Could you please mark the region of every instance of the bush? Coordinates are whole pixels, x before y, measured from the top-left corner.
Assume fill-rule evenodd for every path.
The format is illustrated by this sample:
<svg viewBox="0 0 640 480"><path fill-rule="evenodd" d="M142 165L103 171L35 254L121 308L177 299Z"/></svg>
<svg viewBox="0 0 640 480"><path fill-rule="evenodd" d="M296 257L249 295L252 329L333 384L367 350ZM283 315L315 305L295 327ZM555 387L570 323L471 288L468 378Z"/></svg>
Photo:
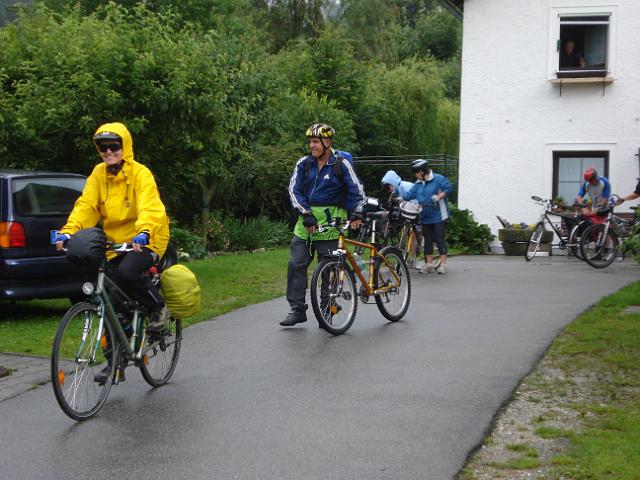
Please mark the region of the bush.
<svg viewBox="0 0 640 480"><path fill-rule="evenodd" d="M207 229L207 247L209 251L220 251L227 250L230 244L229 236L224 221L223 212L215 211L210 213L209 218L209 223Z"/></svg>
<svg viewBox="0 0 640 480"><path fill-rule="evenodd" d="M638 263L640 263L640 223L634 226L630 237L625 240L624 241L621 249L623 253L632 252L634 260Z"/></svg>
<svg viewBox="0 0 640 480"><path fill-rule="evenodd" d="M179 258L189 258L193 259L204 258L206 255L206 251L203 245L202 238L201 236L187 229L172 225L171 230L171 242L176 249Z"/></svg>
<svg viewBox="0 0 640 480"><path fill-rule="evenodd" d="M207 233L208 250L213 251L227 251L254 250L260 248L270 248L288 243L291 237L291 233L287 223L280 221L273 221L263 216L241 220L231 216L224 217L221 212L213 212L210 217Z"/></svg>
<svg viewBox="0 0 640 480"><path fill-rule="evenodd" d="M461 210L454 205L451 205L451 212L452 216L451 221L447 227L448 241L451 246L462 249L466 253L477 254L481 254L489 252L489 244L495 237L491 232L490 228L485 224L480 224L475 220L471 211L465 209Z"/></svg>
<svg viewBox="0 0 640 480"><path fill-rule="evenodd" d="M241 221L232 217L228 217L224 223L229 240L228 250L253 250L259 248L266 248L278 246L285 244L289 241L291 234L286 223L279 221L272 221L265 217L252 218Z"/></svg>

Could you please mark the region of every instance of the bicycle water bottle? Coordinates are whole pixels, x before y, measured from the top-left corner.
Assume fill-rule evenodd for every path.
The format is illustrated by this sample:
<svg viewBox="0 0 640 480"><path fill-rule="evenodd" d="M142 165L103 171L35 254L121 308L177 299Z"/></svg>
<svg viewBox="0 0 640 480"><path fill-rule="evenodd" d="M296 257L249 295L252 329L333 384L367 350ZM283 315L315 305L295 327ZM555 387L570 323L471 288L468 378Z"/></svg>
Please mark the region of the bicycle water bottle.
<svg viewBox="0 0 640 480"><path fill-rule="evenodd" d="M367 265L364 259L356 252L354 252L353 255L355 261L358 266L363 272L368 270Z"/></svg>

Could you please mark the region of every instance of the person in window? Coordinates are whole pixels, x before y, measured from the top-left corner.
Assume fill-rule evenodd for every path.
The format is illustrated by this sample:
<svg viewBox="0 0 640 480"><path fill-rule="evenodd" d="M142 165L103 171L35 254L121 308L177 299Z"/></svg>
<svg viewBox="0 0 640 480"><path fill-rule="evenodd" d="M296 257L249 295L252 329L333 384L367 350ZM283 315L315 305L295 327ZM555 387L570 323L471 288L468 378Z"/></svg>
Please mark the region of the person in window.
<svg viewBox="0 0 640 480"><path fill-rule="evenodd" d="M588 216L598 214L599 208L606 206L611 195L611 188L609 180L605 177L599 176L595 168L590 167L585 170L583 175L584 181L579 190L576 200L576 204L581 205L585 203L585 197L588 196L591 201L591 208L581 208L581 213Z"/></svg>
<svg viewBox="0 0 640 480"><path fill-rule="evenodd" d="M636 186L634 191L623 197L620 197L617 203L619 205L623 203L625 201L634 200L640 198L640 180L639 180Z"/></svg>
<svg viewBox="0 0 640 480"><path fill-rule="evenodd" d="M113 272L115 279L119 285L141 303L150 313L147 331L156 332L163 330L171 316L157 288L144 273L165 253L169 240L169 221L152 173L146 166L135 161L131 134L123 123L108 123L99 127L92 138L102 161L93 170L87 180L82 194L76 202L67 222L56 239L56 247L60 251L72 235L81 230L92 227L101 222L107 241L118 243L131 243L133 250L122 255L117 255L113 252L107 252L109 274ZM109 371L108 367L96 375L95 381L104 383Z"/></svg>
<svg viewBox="0 0 640 480"><path fill-rule="evenodd" d="M440 266L436 269L438 274L447 274L447 245L445 239L446 224L449 220L450 214L447 199L452 190L451 183L445 176L432 172L427 160L417 159L412 162L411 167L416 177L416 181L411 190L401 196L406 200L417 200L423 207L421 213L422 233L424 237L424 244L426 264L419 273L431 273L435 271L433 264L434 241L437 244L441 260Z"/></svg>
<svg viewBox="0 0 640 480"><path fill-rule="evenodd" d="M565 43L560 56L560 68L583 67L586 65L586 62L582 55L576 50L574 40L568 39Z"/></svg>

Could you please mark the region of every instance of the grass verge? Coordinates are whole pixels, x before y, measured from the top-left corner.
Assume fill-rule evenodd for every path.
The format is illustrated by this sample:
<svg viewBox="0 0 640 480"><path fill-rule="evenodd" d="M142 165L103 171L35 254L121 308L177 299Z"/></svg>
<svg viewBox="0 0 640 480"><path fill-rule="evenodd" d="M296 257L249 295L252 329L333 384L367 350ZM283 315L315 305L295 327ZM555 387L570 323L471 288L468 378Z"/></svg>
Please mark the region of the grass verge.
<svg viewBox="0 0 640 480"><path fill-rule="evenodd" d="M518 479L523 478L554 479L569 478L578 480L597 479L639 480L640 474L640 313L626 312L627 307L640 304L640 282L636 282L599 301L597 305L581 315L560 334L536 369L522 382L510 404L496 421L496 426L481 448L469 461L458 477L465 480L488 478ZM527 451L525 457L509 450L509 444L516 439L520 442L526 441ZM524 460L536 458L529 466Z"/></svg>
<svg viewBox="0 0 640 480"><path fill-rule="evenodd" d="M285 293L287 264L289 252L287 247L259 253L220 256L209 259L189 262L187 266L197 275L202 291L202 310L198 315L186 320L186 326L203 321L241 307L275 298ZM69 300L64 299L9 302L0 302L0 309L2 313L0 320L0 352L9 352L39 355L49 355L59 320L70 306Z"/></svg>

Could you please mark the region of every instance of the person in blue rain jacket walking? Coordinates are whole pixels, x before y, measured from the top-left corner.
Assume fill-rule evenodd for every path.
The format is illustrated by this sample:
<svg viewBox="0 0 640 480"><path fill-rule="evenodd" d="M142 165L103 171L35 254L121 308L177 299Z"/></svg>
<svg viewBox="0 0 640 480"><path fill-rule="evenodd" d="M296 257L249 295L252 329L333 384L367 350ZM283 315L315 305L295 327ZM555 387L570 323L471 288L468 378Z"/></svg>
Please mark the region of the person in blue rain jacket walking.
<svg viewBox="0 0 640 480"><path fill-rule="evenodd" d="M412 162L411 167L416 177L416 181L412 188L401 197L406 200L417 200L423 207L421 213L422 232L425 240L424 244L426 263L419 273L434 273L433 259L434 241L437 246L441 257L441 261L436 273L443 274L447 273L447 245L445 240L446 226L450 217L450 213L447 200L447 196L451 193L452 189L451 183L445 176L432 172L427 160L419 159Z"/></svg>

